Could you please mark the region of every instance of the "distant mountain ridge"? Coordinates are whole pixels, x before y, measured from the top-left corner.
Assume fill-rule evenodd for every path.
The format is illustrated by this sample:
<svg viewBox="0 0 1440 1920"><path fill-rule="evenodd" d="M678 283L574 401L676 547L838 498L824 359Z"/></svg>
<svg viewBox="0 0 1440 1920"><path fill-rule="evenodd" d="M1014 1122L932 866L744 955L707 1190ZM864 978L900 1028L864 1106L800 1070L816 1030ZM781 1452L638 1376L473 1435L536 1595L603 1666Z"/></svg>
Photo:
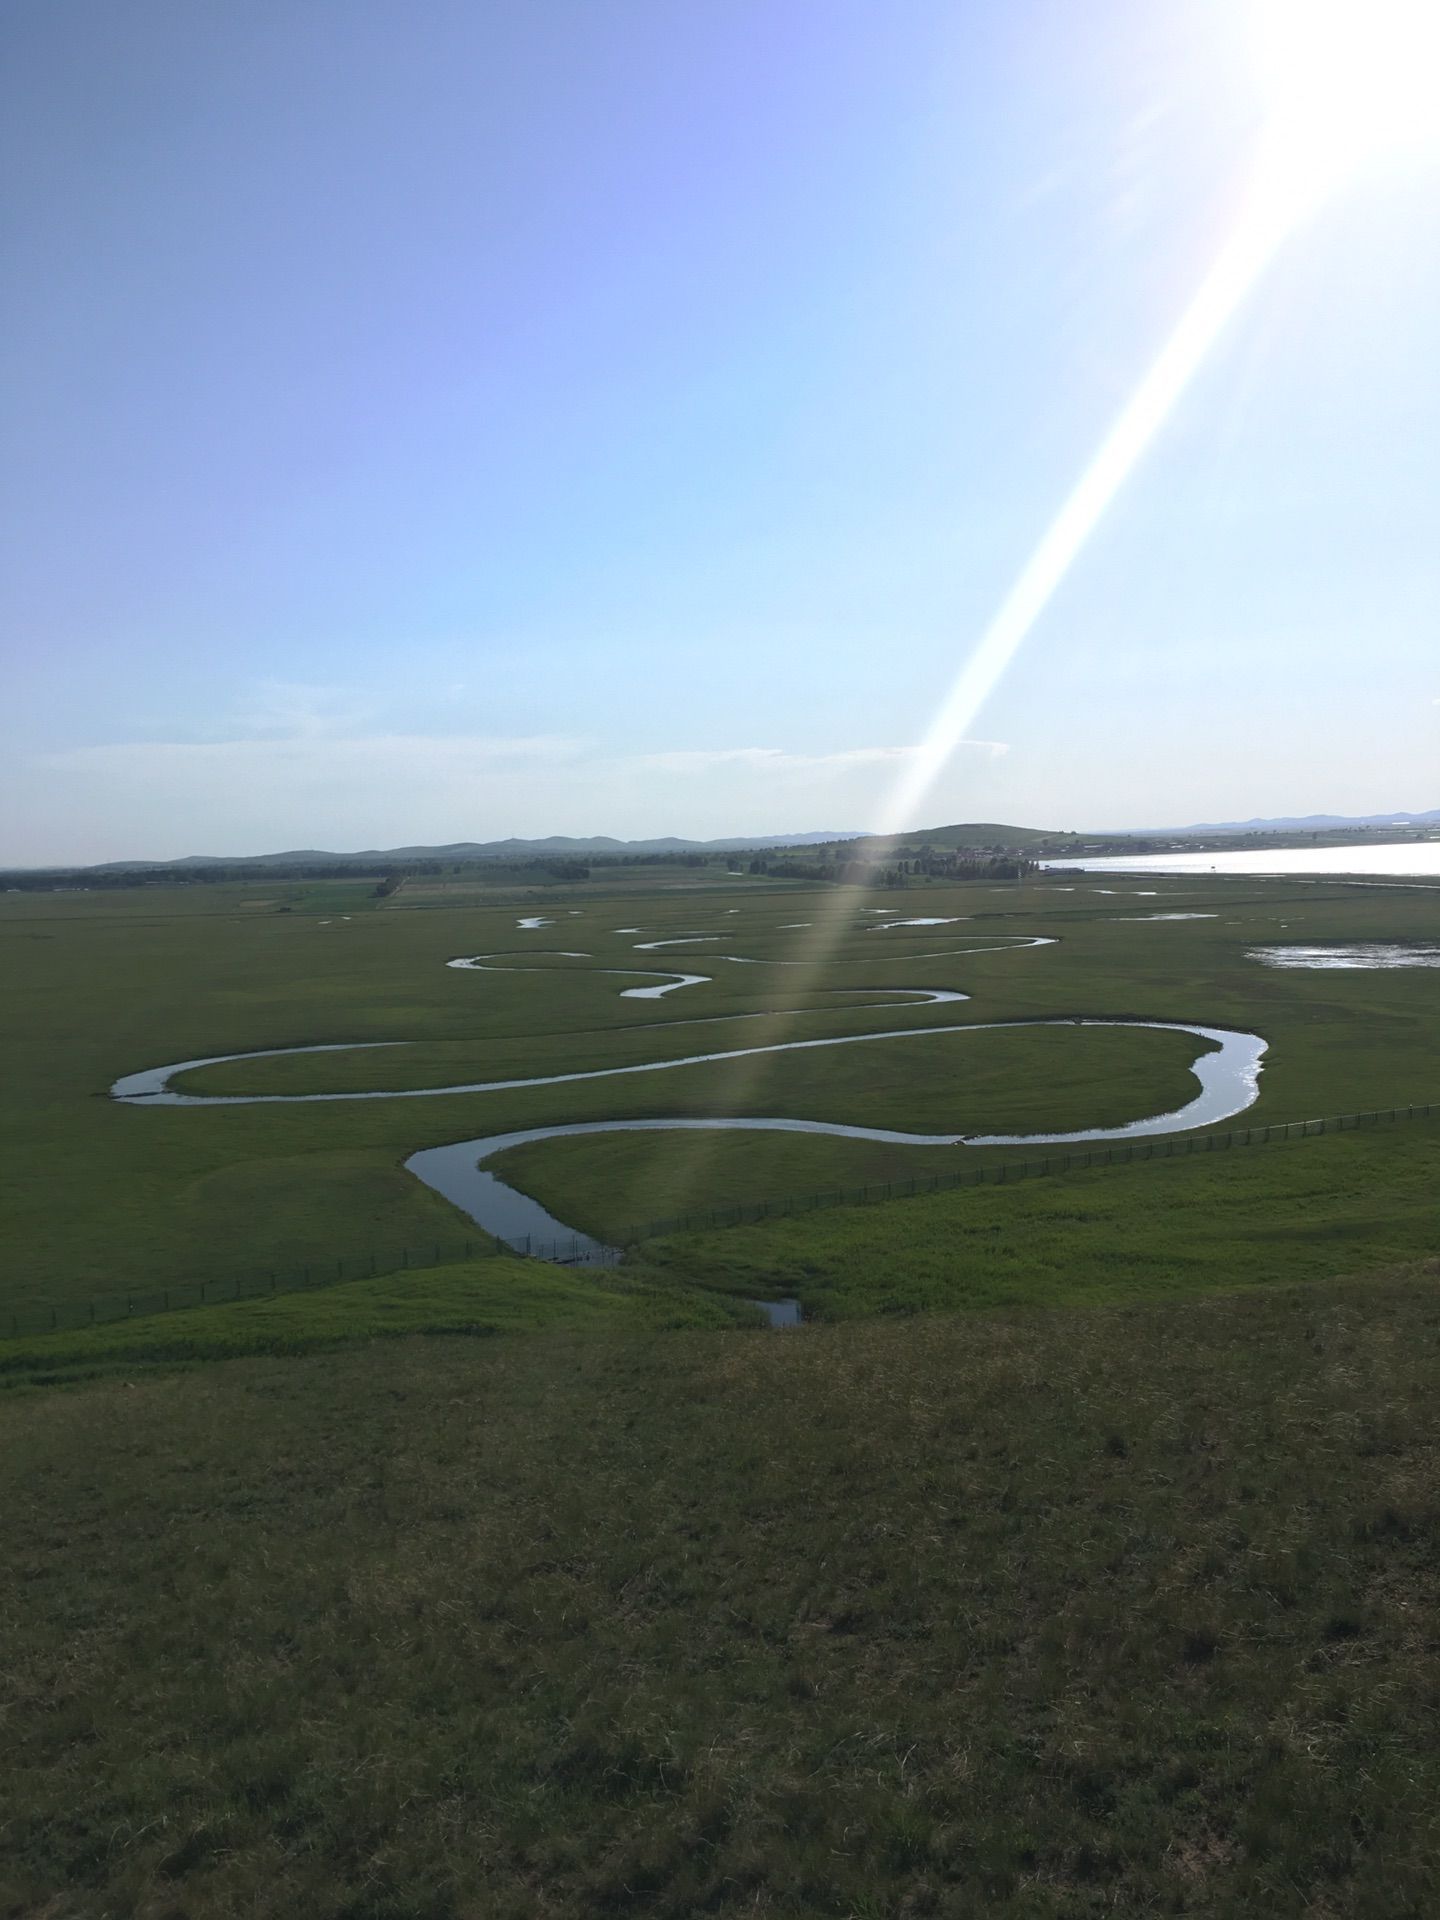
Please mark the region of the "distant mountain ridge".
<svg viewBox="0 0 1440 1920"><path fill-rule="evenodd" d="M267 869L338 865L373 871L415 862L539 861L564 857L737 852L807 848L866 842L864 858L876 857L898 846L985 850L995 848L1049 851L1091 842L1174 840L1201 836L1397 829L1440 828L1440 807L1421 812L1398 811L1357 817L1320 814L1195 824L1178 828L1074 832L1021 827L999 823L965 823L914 830L881 838L861 831L827 831L693 840L673 835L629 841L610 836L551 836L534 839L514 837L488 842L470 841L339 852L308 848L252 855L221 856L197 854L170 860L133 859L47 870L80 874L142 873L214 867Z"/></svg>
<svg viewBox="0 0 1440 1920"><path fill-rule="evenodd" d="M628 841L606 836L551 836L539 839L510 838L487 843L465 842L337 852L310 848L244 856L189 855L171 860L121 860L74 870L94 873L222 866L290 866L349 863L372 866L418 860L464 861L603 854L740 851L823 844L863 838L861 832L825 831L765 836L740 836L701 841L673 837Z"/></svg>
<svg viewBox="0 0 1440 1920"><path fill-rule="evenodd" d="M1270 832L1290 830L1316 831L1357 828L1440 826L1440 807L1423 812L1403 812L1383 813L1366 816L1341 816L1322 814L1296 817L1254 818L1242 822L1200 823L1181 828L1152 830L1157 833L1188 834L1231 832Z"/></svg>

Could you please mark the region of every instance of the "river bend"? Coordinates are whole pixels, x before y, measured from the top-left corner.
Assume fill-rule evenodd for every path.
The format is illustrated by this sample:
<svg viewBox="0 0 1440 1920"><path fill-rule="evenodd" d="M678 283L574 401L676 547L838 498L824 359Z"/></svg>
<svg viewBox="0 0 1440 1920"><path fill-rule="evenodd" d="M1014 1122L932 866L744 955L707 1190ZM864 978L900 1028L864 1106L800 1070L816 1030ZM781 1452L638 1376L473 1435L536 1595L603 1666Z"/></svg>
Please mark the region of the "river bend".
<svg viewBox="0 0 1440 1920"><path fill-rule="evenodd" d="M1254 1104L1266 1041L1256 1034L1182 1022L1094 1017L936 1025L770 1043L596 1069L412 1088L234 1095L185 1093L171 1084L178 1075L200 1068L256 1059L377 1050L406 1042L337 1043L253 1050L187 1060L122 1076L110 1090L119 1103L153 1106L200 1107L418 1099L518 1090L664 1072L747 1057L945 1036L951 1039L1013 1027L1122 1027L1186 1033L1208 1046L1190 1066L1198 1091L1179 1108L1114 1127L1074 1131L984 1135L926 1134L832 1122L763 1116L589 1120L479 1136L416 1152L404 1162L409 1171L496 1238L523 1251L546 1247L556 1257L584 1260L609 1256L614 1250L578 1232L481 1164L511 1149L541 1140L603 1133L700 1130L792 1132L920 1147L1037 1146L1154 1137L1221 1123ZM619 977L651 977L662 984L622 989L622 997L654 998L712 977L607 967L594 970ZM936 988L866 988L841 991L894 997L869 1004L948 1004L968 999L961 991ZM473 971L550 971L506 964L519 956L494 954L458 957L446 965ZM1026 936L954 952L984 952L1055 944L1047 937ZM707 957L707 963L792 965L793 961L758 962L728 954ZM700 943L709 935L636 943L639 948ZM701 1024L746 1016L722 1015L677 1024ZM584 960L590 955L567 951L543 956Z"/></svg>

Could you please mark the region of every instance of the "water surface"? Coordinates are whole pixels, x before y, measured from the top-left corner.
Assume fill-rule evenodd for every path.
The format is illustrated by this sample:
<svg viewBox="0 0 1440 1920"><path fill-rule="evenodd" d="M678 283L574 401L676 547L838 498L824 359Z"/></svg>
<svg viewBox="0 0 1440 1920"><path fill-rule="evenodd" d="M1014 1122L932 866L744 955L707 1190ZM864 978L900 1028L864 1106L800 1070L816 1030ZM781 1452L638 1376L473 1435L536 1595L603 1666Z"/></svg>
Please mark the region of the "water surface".
<svg viewBox="0 0 1440 1920"><path fill-rule="evenodd" d="M1379 970L1397 968L1440 968L1440 947L1397 943L1357 943L1348 945L1319 945L1265 946L1250 950L1248 957L1275 968L1329 970Z"/></svg>
<svg viewBox="0 0 1440 1920"><path fill-rule="evenodd" d="M1184 1032L1213 1044L1190 1067L1200 1091L1182 1107L1113 1127L1003 1135L926 1134L842 1123L763 1116L592 1120L509 1131L422 1150L405 1161L406 1168L491 1234L518 1250L578 1262L614 1258L615 1249L571 1227L530 1196L508 1186L480 1163L537 1141L614 1133L718 1131L784 1132L918 1147L1031 1146L1153 1137L1220 1123L1249 1107L1257 1097L1265 1041L1257 1035L1184 1023L1146 1020L1040 1019L933 1028L785 1043L743 1052L768 1053L944 1034L952 1038L1019 1027L1109 1027ZM680 1066L738 1055L706 1055L658 1066ZM554 1078L593 1079L605 1074L586 1073ZM651 1070L643 1067L604 1070L613 1073Z"/></svg>
<svg viewBox="0 0 1440 1920"><path fill-rule="evenodd" d="M581 1083L758 1056L924 1038L962 1044L966 1035L1023 1027L1123 1027L1187 1033L1207 1045L1190 1067L1199 1091L1182 1107L1116 1127L1006 1135L924 1134L834 1122L761 1116L592 1120L483 1135L416 1152L404 1163L409 1171L498 1239L522 1251L578 1262L614 1258L615 1250L569 1227L530 1197L511 1187L481 1164L513 1148L542 1140L615 1132L730 1130L788 1132L924 1147L980 1145L1041 1145L1156 1136L1219 1123L1254 1103L1266 1041L1254 1034L1172 1021L1095 1018L1050 1018L920 1027L791 1040L603 1068L397 1089L231 1095L191 1094L174 1088L175 1077L195 1069L255 1059L374 1050L407 1042L332 1043L260 1049L188 1060L121 1076L110 1090L120 1103L192 1107L435 1098ZM461 956L446 965L468 971L551 971L523 964L533 958L589 959L587 953L538 951L521 957L501 954ZM682 985L699 984L710 976L655 974L642 969L605 967L592 970L619 977L648 977L659 984L621 989L622 997L658 998ZM969 997L953 988L836 988L840 992L928 1004L960 1003ZM952 953L993 953L1055 943L1050 936L987 936L985 945L908 958L952 957ZM637 944L647 949L714 939L713 935L690 934ZM722 954L716 958L738 964L788 964ZM790 1309L795 1302L759 1303L769 1312ZM919 918L911 925L951 925L947 920ZM551 924L542 916L529 916L522 926Z"/></svg>
<svg viewBox="0 0 1440 1920"><path fill-rule="evenodd" d="M1179 854L1095 857L1040 861L1042 869L1144 874L1337 875L1374 875L1440 877L1440 839L1426 841L1346 847L1335 846L1205 851Z"/></svg>

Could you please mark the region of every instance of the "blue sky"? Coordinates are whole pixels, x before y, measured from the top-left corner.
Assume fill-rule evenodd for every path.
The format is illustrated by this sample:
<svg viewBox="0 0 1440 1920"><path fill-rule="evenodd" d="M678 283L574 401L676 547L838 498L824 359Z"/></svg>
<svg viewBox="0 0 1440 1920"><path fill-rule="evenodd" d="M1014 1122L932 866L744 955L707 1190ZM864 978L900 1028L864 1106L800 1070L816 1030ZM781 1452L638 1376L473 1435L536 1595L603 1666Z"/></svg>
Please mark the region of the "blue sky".
<svg viewBox="0 0 1440 1920"><path fill-rule="evenodd" d="M866 826L1036 539L1188 298L1235 213L1261 118L1241 0L730 1L521 4L12 0L3 22L3 393L3 860L20 863L585 832L700 835ZM1435 805L1440 764L1440 370L1440 171L1416 164L1353 178L1288 243L1219 345L921 808L922 817L1090 827Z"/></svg>

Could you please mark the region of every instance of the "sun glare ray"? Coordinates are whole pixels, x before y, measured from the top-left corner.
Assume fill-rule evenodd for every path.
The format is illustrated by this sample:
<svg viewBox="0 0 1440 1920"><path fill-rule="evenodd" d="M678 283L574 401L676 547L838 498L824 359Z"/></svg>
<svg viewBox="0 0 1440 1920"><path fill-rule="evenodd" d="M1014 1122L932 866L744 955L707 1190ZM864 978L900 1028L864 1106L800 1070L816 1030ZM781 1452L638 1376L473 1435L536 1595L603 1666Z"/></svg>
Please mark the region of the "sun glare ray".
<svg viewBox="0 0 1440 1920"><path fill-rule="evenodd" d="M880 860L890 837L912 827L957 748L971 733L982 709L1231 322L1292 231L1365 159L1412 147L1417 127L1433 142L1440 115L1440 0L1254 0L1256 54L1269 107L1251 181L1233 225L1185 310L1063 502L950 686L927 732L906 756L876 820ZM860 920L866 889L845 885L818 902L777 999L776 1015L784 1021L806 1006ZM738 1061L733 1090L755 1106L775 1065L775 1055Z"/></svg>
<svg viewBox="0 0 1440 1920"><path fill-rule="evenodd" d="M909 825L951 757L1123 487L1153 443L1226 326L1265 268L1298 214L1298 196L1287 188L1286 178L1267 167L1262 170L1230 234L1190 304L1047 529L951 687L929 729L907 761L882 810L878 832L889 835Z"/></svg>
<svg viewBox="0 0 1440 1920"><path fill-rule="evenodd" d="M1250 189L1228 237L1182 317L1078 480L952 684L933 722L892 787L877 826L886 836L911 825L949 759L1214 346L1290 231L1349 174L1371 159L1440 147L1440 0L1256 0L1253 17L1256 61L1270 108Z"/></svg>

